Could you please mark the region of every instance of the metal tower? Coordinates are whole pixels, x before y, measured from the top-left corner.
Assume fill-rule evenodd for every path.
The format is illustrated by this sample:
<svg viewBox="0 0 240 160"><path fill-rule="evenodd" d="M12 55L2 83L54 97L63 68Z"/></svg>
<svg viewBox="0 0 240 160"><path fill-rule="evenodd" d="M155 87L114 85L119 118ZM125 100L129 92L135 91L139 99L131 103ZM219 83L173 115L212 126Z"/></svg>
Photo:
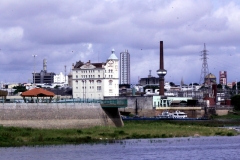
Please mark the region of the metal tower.
<svg viewBox="0 0 240 160"><path fill-rule="evenodd" d="M202 65L201 74L199 84L205 83L205 79L206 77L209 73L208 65L207 60L208 59L207 56L208 55L207 52L209 51L206 50L206 46L204 42L204 48L201 52L201 54L202 58L201 58L203 62Z"/></svg>

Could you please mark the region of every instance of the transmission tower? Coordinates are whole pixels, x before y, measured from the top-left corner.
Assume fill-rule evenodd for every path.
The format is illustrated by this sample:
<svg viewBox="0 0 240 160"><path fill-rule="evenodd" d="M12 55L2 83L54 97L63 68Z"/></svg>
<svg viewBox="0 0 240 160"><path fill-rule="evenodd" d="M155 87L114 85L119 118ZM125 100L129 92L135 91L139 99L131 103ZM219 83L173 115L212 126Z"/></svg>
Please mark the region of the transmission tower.
<svg viewBox="0 0 240 160"><path fill-rule="evenodd" d="M204 48L201 52L201 57L203 58L201 58L203 62L202 65L201 74L199 84L205 83L205 78L209 73L208 65L207 60L208 59L207 56L208 55L207 52L209 51L206 50L206 46L204 42Z"/></svg>

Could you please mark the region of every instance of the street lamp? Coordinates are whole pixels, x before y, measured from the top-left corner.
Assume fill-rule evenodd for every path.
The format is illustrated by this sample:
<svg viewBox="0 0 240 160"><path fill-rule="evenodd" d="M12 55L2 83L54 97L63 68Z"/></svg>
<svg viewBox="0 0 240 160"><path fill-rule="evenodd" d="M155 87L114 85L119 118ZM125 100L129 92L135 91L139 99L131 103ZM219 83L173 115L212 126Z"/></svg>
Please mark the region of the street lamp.
<svg viewBox="0 0 240 160"><path fill-rule="evenodd" d="M32 55L34 58L34 69L33 82L34 88L35 86L35 57L38 55Z"/></svg>

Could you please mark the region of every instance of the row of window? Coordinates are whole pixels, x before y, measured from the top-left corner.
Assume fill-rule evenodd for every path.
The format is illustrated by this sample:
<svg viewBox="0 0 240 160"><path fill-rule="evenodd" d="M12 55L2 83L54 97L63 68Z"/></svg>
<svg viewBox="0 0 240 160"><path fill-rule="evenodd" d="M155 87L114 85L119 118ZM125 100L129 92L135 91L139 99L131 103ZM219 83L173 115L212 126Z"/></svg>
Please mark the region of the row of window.
<svg viewBox="0 0 240 160"><path fill-rule="evenodd" d="M95 70L82 70L81 73L95 73ZM108 73L113 73L113 71L114 70L110 69L109 68ZM100 73L100 70L98 70L98 73ZM104 71L107 72L107 70ZM75 72L78 73L78 71Z"/></svg>
<svg viewBox="0 0 240 160"><path fill-rule="evenodd" d="M101 86L97 86L97 91L100 91L101 90ZM86 86L81 88L84 90L85 89L86 90L87 89ZM93 89L94 89L94 86L91 86L88 88ZM78 89L78 87L75 88Z"/></svg>
<svg viewBox="0 0 240 160"><path fill-rule="evenodd" d="M101 91L101 86L97 86L97 91ZM86 91L86 87L82 87L83 91L85 89ZM109 92L113 92L113 90L111 89L109 89ZM91 87L90 85L90 89L94 89L94 86ZM78 87L75 88L78 89Z"/></svg>
<svg viewBox="0 0 240 160"><path fill-rule="evenodd" d="M82 70L81 73L94 73L96 71L94 70ZM100 70L98 70L98 73L100 73ZM75 72L78 73L78 71Z"/></svg>
<svg viewBox="0 0 240 160"><path fill-rule="evenodd" d="M101 84L103 82L101 80L97 80L97 84ZM83 84L88 82L86 80L82 80L82 84L85 85ZM109 85L112 85L113 81L111 79L109 82ZM90 85L92 83L94 83L94 80L89 80ZM76 80L76 83L78 83L78 80Z"/></svg>
<svg viewBox="0 0 240 160"><path fill-rule="evenodd" d="M81 78L95 78L95 75L87 75L89 76L85 75L81 75ZM111 78L113 78L113 75L109 75L108 77ZM100 78L100 76L99 74L97 78ZM76 77L77 78L79 78L77 74ZM107 77L105 74L105 79Z"/></svg>
<svg viewBox="0 0 240 160"><path fill-rule="evenodd" d="M81 75L81 78L95 78L95 75ZM78 75L76 75L76 78L78 78ZM100 78L100 75L98 75L98 78Z"/></svg>

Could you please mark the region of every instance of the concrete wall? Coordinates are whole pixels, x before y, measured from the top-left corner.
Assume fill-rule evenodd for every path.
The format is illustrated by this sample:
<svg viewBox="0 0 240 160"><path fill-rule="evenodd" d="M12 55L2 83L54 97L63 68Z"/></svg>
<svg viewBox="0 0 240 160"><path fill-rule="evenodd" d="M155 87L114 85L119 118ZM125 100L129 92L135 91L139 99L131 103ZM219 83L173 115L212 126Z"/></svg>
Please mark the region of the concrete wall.
<svg viewBox="0 0 240 160"><path fill-rule="evenodd" d="M152 104L153 97L149 97L137 96L129 96L127 97L104 97L104 99L127 99L128 103L127 109L128 108L135 109L136 105L136 101L137 103L137 105L140 110L143 109L153 109Z"/></svg>
<svg viewBox="0 0 240 160"><path fill-rule="evenodd" d="M89 104L83 103L67 103L63 104L51 103L0 103L0 125L7 126L31 127L34 128L81 128L97 126L115 126L119 127L123 126L123 123L118 112L117 107L115 110L103 109L100 104L88 103Z"/></svg>
<svg viewBox="0 0 240 160"><path fill-rule="evenodd" d="M152 97L135 96L129 96L127 97L104 97L104 99L127 99L128 103L127 107L125 108L119 108L119 111L125 111L130 112L135 115L136 111L136 103L137 105L137 111L139 116L142 116L151 117L155 115L155 110L153 110L152 103L153 97L151 96Z"/></svg>
<svg viewBox="0 0 240 160"><path fill-rule="evenodd" d="M173 112L177 110L183 111L187 114L189 118L198 118L203 116L203 114L201 112L202 107L159 107L156 109L153 108L153 97L151 96L147 97L149 96L131 96L127 97L104 97L104 99L127 99L128 101L128 106L125 108L120 108L119 110L121 111L130 112L135 115L136 111L136 102L137 100L137 104L138 110L137 108L138 116L142 116L151 117L156 116L160 114L164 111L167 110L171 112Z"/></svg>

